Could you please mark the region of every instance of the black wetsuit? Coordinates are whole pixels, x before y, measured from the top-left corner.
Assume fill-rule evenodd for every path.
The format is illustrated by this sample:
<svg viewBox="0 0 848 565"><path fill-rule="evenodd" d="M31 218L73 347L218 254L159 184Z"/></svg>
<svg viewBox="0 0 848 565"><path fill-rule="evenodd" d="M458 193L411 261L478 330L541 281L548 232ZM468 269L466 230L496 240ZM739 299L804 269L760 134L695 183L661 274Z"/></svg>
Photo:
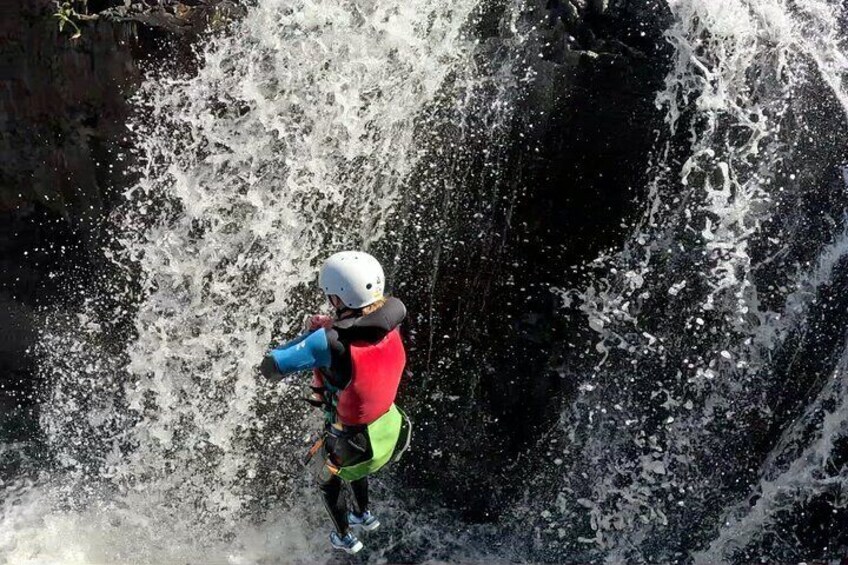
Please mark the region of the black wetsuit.
<svg viewBox="0 0 848 565"><path fill-rule="evenodd" d="M354 316L335 321L332 328L326 331L331 355L331 368L321 370L326 383L339 390L343 390L350 382L352 375L352 368L349 344L353 342L377 343L402 322L406 315L406 308L399 299L389 298L380 309L365 316ZM372 454L366 426L345 426L343 430L339 430L328 424L323 449L323 456L338 467L353 465L371 458ZM318 483L325 505L338 532L343 535L348 531L347 508L341 495L343 480L328 471L325 464L318 473ZM350 482L358 513L361 514L368 510L368 477Z"/></svg>

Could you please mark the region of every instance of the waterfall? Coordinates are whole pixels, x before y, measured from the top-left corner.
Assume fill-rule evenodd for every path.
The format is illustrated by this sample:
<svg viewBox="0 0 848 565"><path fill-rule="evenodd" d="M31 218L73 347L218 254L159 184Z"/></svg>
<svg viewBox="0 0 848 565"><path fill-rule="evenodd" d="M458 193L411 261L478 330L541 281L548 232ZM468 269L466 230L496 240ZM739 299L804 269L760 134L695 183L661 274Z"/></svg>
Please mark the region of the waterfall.
<svg viewBox="0 0 848 565"><path fill-rule="evenodd" d="M329 250L367 246L380 238L418 160L430 117L448 87L461 91L474 80L473 44L464 30L475 1L387 1L261 0L232 29L207 41L197 73L188 77L158 72L136 97L137 115L128 126L136 142L137 182L113 217L115 239L104 251L112 265L97 289L84 289L84 310L73 315L52 315L46 322L38 353L49 392L40 420L56 469L47 476L31 477L9 487L0 528L0 552L12 562L138 562L248 560L268 555L307 559L324 551L324 528L317 528L321 505L299 490L313 485L299 463L317 421L298 398L302 386L274 387L257 379L257 364L269 345L299 332L307 308L319 308L314 286L318 266ZM251 519L270 507L280 519L265 515L268 530L251 528Z"/></svg>
<svg viewBox="0 0 848 565"><path fill-rule="evenodd" d="M292 382L274 386L259 378L256 366L267 348L302 331L303 315L324 308L314 286L318 267L329 252L351 247L379 250L399 291L422 288L410 325L433 318L440 270L484 249L491 263L509 259L513 268L457 277L448 290L482 296L460 297L457 311L483 309L493 278L522 268L524 258L508 256L520 199L533 198L532 170L549 114L531 104L581 94L554 92L582 68L608 63L618 55L580 49L592 29L569 32L584 12L600 19L613 2L513 0L255 0L243 18L204 40L192 72L154 69L135 98L128 171L133 183L107 221L111 238L102 250L102 269L90 287L68 290L73 306L44 312L36 357L42 392L39 445L0 444L0 459L21 458L23 471L0 485L0 563L312 562L329 559L325 518L302 457L320 421L299 398L303 387ZM624 239L583 264L560 266L576 284L552 289L562 327L550 352L505 347L504 356L547 359L575 390L552 403L555 426L526 442L537 446L502 466L518 499L505 501L496 523L470 524L425 488L401 491L389 470L375 485L390 524L368 559L563 562L718 562L810 559L802 543L783 545L776 539L800 507L827 496L844 506L848 436L848 337L844 325L848 298L848 139L848 8L839 0L667 0L667 75L654 101L664 121L645 167L649 181L623 223ZM431 322L428 335L409 335L427 375L416 400L451 433L486 436L498 424L485 410L479 379L490 378L511 394L538 376L498 374L491 359L481 359L467 383L436 382L473 353L460 336L435 334ZM427 454L445 468L485 472L491 464L466 443ZM533 289L510 279L502 286L530 301ZM543 317L519 304L524 330ZM573 246L568 225L543 227ZM535 243L524 239L515 254Z"/></svg>
<svg viewBox="0 0 848 565"><path fill-rule="evenodd" d="M656 104L666 112L667 138L656 147L658 158L643 214L622 249L604 254L588 265L584 287L558 291L573 324L582 317L589 330L579 335L592 346L566 356L565 367L573 375L587 352L593 365L583 363L578 397L563 410L560 429L562 452L551 471L560 476L557 497L546 504L537 528L541 547L560 547L563 555L601 556L612 562L687 560L691 550L702 547L702 562L760 558L755 544L751 553L738 553L764 534L778 505L787 506L846 482L822 469L835 454L833 446L845 433L844 410L838 399L844 377L844 328L837 323L811 330L832 333L841 363L815 372L792 360L811 351L803 340L824 287L846 275L845 214L848 197L838 177L840 139L848 117L848 65L843 6L840 2L760 0L723 2L670 0L673 22L665 37L674 48L670 70ZM795 400L807 403L800 421L792 422ZM771 433L785 428L783 439L772 448ZM801 551L772 558L805 558ZM753 494L757 503L739 502ZM815 430L809 419L824 423Z"/></svg>

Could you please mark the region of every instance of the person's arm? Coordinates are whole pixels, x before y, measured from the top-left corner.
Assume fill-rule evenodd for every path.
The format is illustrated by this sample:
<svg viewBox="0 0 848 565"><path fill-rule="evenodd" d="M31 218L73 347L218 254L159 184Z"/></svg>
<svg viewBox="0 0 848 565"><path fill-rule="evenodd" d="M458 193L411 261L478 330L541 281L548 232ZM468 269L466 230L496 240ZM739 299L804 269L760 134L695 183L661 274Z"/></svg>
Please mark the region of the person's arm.
<svg viewBox="0 0 848 565"><path fill-rule="evenodd" d="M260 365L260 370L264 376L273 381L279 381L287 374L299 371L330 366L331 362L330 351L325 328L321 328L313 332L305 334L293 340L274 349L267 354Z"/></svg>

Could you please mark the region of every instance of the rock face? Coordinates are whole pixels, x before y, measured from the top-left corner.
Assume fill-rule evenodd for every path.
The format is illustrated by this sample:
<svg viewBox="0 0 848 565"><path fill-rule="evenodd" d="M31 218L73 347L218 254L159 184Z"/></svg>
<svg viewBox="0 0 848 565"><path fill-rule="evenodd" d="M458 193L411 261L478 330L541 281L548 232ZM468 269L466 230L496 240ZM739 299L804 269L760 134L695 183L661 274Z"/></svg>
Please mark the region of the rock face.
<svg viewBox="0 0 848 565"><path fill-rule="evenodd" d="M492 520L522 487L512 476L521 473L527 449L544 450L557 437L548 437L573 382L555 352L564 335L551 286L568 287L577 281L573 267L621 241L634 202L641 196L654 137L663 120L653 101L666 73L666 47L662 35L668 15L659 3L551 2L527 15L527 26L536 24L539 12L548 14L537 50L526 54L537 80L520 95L505 138L493 143L482 124L480 137L456 143L458 154L446 158L464 172L456 187L441 187L407 203L412 222L400 247L403 266L392 278L408 282L397 290L413 313L408 324L416 346L406 395L417 418L416 445L402 474L415 484L434 484L471 520ZM488 22L498 22L498 14L482 14L479 32L491 45L482 59L491 60L498 54L501 32ZM447 129L435 136L441 152L453 135ZM433 186L424 173L423 185Z"/></svg>
<svg viewBox="0 0 848 565"><path fill-rule="evenodd" d="M32 335L33 307L56 298L57 291L71 285L67 275L60 281L50 277L52 272L70 272L69 265L86 263L84 241L108 203L107 186L120 185L120 175L111 153L122 137L122 125L127 113L125 97L139 76L131 46L135 33L132 25L97 22L86 26L84 37L72 42L68 33L61 34L47 2L29 1L17 5L15 10L6 11L0 25L2 51L0 58L0 229L0 301L15 307L4 308L3 327L10 329L0 336L0 367L5 383L26 378L29 366L25 351Z"/></svg>
<svg viewBox="0 0 848 565"><path fill-rule="evenodd" d="M158 3L151 7L143 2L113 2L116 6L105 4L93 12L94 0L87 5L91 13L72 16L82 31L76 40L70 27L60 32L54 3L48 0L26 0L0 22L0 34L3 38L0 101L0 159L4 165L0 175L0 209L5 213L16 210L21 213L35 205L44 206L74 226L90 224L109 203L108 187L120 187L125 184L120 164L115 162L116 148L123 143L129 106L126 101L141 80L140 66L145 64L161 66L170 56L179 55L183 68L193 64L187 44L209 25L221 25L239 12L229 2Z"/></svg>
<svg viewBox="0 0 848 565"><path fill-rule="evenodd" d="M0 139L0 158L4 164L0 177L0 204L4 213L20 212L39 204L73 224L89 222L101 211L105 198L103 187L112 183L115 176L109 154L113 146L120 141L127 112L125 98L140 77L132 47L136 39L135 25L93 21L79 40L70 40L70 33L60 33L56 22L43 2L30 2L0 24L4 40L4 72L0 103L4 116Z"/></svg>
<svg viewBox="0 0 848 565"><path fill-rule="evenodd" d="M72 300L75 285L90 276L96 265L96 254L89 253L103 228L102 219L129 180L125 175L126 163L118 159L125 142L125 124L130 108L127 102L142 78L142 67L176 59L184 65L192 64L190 42L218 13L219 1L188 6L177 2L157 4L154 10L141 2L121 2L119 8L90 0L87 13L75 17L82 35L76 40L70 27L60 32L54 3L48 0L23 0L5 9L0 24L0 267L0 302L17 305L7 309L0 342L0 381L30 381L26 351L32 331L33 307Z"/></svg>

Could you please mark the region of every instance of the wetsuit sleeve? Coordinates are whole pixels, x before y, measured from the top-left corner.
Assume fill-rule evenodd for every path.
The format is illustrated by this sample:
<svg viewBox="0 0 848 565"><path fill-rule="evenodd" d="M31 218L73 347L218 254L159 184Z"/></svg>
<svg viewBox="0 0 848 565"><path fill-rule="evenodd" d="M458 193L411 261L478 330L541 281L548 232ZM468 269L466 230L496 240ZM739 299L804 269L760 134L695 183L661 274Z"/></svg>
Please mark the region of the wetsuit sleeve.
<svg viewBox="0 0 848 565"><path fill-rule="evenodd" d="M321 328L311 333L305 334L294 340L280 346L269 352L263 360L260 366L260 371L268 378L272 380L279 380L286 374L299 371L329 366L331 362L331 357L325 328Z"/></svg>
<svg viewBox="0 0 848 565"><path fill-rule="evenodd" d="M331 361L330 366L332 370L324 374L326 380L335 388L340 390L346 388L350 381L352 371L351 366L350 353L335 328L327 330L328 347Z"/></svg>

